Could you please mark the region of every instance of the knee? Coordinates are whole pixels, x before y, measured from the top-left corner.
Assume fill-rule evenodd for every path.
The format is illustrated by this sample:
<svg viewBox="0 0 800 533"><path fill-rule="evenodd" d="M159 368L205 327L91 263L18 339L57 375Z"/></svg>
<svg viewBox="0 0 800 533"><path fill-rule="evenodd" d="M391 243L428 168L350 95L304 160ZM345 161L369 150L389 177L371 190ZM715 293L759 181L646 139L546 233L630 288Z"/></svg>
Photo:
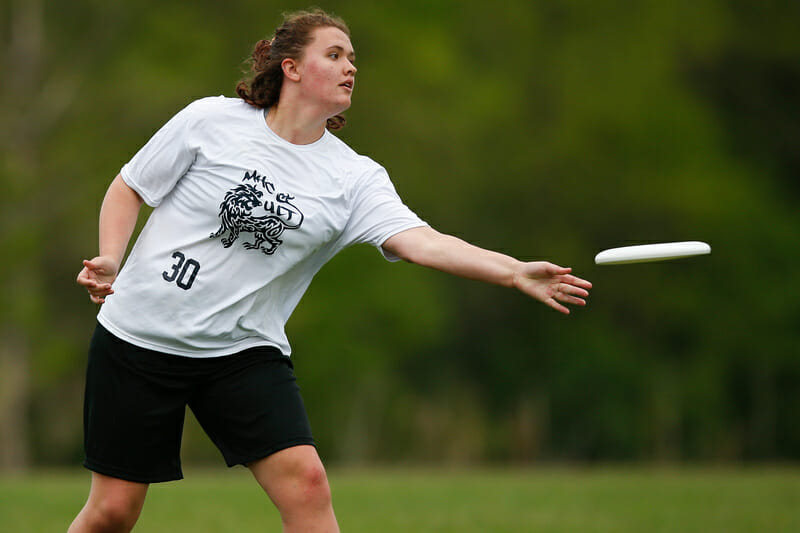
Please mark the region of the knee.
<svg viewBox="0 0 800 533"><path fill-rule="evenodd" d="M126 532L132 530L138 518L141 508L136 502L132 502L122 498L107 498L94 503L87 508L86 520L88 527L87 531L108 532Z"/></svg>
<svg viewBox="0 0 800 533"><path fill-rule="evenodd" d="M325 507L331 504L331 493L326 473L324 467L319 463L314 464L308 464L300 466L293 475L292 485L295 489L293 499L295 503L304 507Z"/></svg>
<svg viewBox="0 0 800 533"><path fill-rule="evenodd" d="M248 465L258 481L278 508L286 523L298 517L315 516L320 512L331 512L331 493L326 472L313 446L296 446L276 453L263 459Z"/></svg>

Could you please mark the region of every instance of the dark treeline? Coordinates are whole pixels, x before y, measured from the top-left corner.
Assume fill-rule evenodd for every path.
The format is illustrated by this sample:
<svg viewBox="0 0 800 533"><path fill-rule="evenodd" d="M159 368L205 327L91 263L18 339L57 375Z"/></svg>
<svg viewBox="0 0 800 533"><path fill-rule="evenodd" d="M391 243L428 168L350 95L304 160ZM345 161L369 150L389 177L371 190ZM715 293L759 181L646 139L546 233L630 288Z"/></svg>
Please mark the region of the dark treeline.
<svg viewBox="0 0 800 533"><path fill-rule="evenodd" d="M800 163L800 4L790 1L684 0L611 3L581 0L535 2L421 1L363 2L340 0L321 5L349 21L358 58L357 88L342 139L386 166L405 201L436 228L523 259L543 259L570 266L596 285L587 307L566 318L513 292L386 261L367 246L347 250L322 270L289 324L296 368L323 457L332 462L436 461L457 463L598 460L697 461L790 460L800 459L800 268L798 199ZM5 468L28 464L78 464L81 456L81 409L85 353L97 310L74 282L82 258L96 255L98 210L106 187L119 169L162 123L194 98L217 94L233 95L253 43L275 27L282 11L308 7L298 2L117 2L10 0L0 7L3 76L0 111L0 177L4 185L0 363L0 458ZM712 245L712 256L675 262L609 267L594 266L593 255L606 247L675 240L704 240ZM217 454L191 419L186 429L185 460L217 460Z"/></svg>

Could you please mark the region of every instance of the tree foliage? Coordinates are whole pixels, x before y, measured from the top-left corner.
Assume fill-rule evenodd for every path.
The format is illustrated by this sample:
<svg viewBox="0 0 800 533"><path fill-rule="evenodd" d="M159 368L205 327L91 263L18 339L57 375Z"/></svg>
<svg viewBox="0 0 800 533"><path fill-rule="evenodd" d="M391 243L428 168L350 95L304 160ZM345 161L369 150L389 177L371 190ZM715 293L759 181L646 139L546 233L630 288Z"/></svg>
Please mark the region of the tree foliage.
<svg viewBox="0 0 800 533"><path fill-rule="evenodd" d="M341 461L618 459L693 460L797 459L800 455L800 381L797 216L800 133L800 46L797 3L720 0L614 3L568 0L545 2L361 2L340 0L323 5L350 23L359 71L354 101L342 139L386 166L404 200L435 228L523 259L543 259L566 265L596 284L588 306L565 318L515 293L407 265L388 264L366 246L345 251L322 270L289 324L297 371L323 456ZM85 351L96 310L73 282L82 258L96 254L97 216L105 189L119 169L162 123L192 99L213 94L232 94L253 42L271 33L282 11L308 7L295 2L108 2L51 0L2 6L5 78L2 95L2 179L6 189L4 235L3 353L30 377L22 411L30 431L21 433L36 462L75 462L81 453L80 406ZM612 267L595 267L592 256L607 247L673 240L705 240L712 245L712 256L678 262ZM193 426L187 428L186 457L199 459L215 454ZM39 27L39 42L21 37ZM18 15L30 3L41 10Z"/></svg>

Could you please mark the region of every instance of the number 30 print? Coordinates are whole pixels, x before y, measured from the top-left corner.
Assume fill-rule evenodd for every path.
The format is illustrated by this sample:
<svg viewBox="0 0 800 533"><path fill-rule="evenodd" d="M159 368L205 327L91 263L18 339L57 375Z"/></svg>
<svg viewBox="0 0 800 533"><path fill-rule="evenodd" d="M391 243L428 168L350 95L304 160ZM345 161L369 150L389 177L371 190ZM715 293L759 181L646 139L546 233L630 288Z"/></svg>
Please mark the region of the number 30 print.
<svg viewBox="0 0 800 533"><path fill-rule="evenodd" d="M192 287L200 268L200 264L195 260L190 258L186 259L185 255L179 251L172 253L172 257L177 261L171 266L172 272L163 271L162 276L168 282L175 282L177 286L184 290L188 290Z"/></svg>

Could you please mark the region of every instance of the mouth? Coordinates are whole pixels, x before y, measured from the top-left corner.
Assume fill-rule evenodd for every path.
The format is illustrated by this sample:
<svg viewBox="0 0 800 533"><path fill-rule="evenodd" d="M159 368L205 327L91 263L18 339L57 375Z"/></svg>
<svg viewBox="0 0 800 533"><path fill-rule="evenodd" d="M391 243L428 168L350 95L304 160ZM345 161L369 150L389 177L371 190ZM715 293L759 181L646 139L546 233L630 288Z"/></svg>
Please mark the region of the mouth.
<svg viewBox="0 0 800 533"><path fill-rule="evenodd" d="M351 91L353 90L354 80L349 80L341 84L340 85L340 86L345 88L349 91Z"/></svg>

